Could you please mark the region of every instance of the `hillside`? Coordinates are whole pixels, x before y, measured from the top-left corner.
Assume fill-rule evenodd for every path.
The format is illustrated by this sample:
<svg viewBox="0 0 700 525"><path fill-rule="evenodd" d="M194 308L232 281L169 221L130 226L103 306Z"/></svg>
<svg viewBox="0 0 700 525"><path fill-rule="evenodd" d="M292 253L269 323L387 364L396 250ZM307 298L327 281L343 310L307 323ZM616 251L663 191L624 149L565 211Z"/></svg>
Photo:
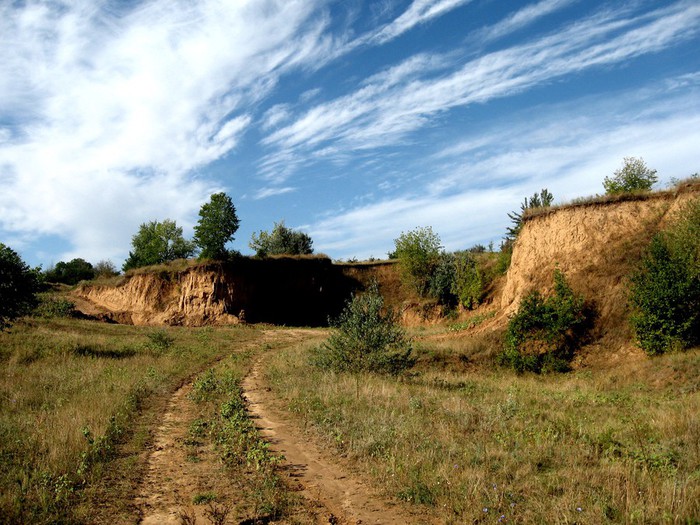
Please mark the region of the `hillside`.
<svg viewBox="0 0 700 525"><path fill-rule="evenodd" d="M145 271L127 275L114 284L87 284L78 288L74 294L113 321L130 324L198 326L208 324L237 324L242 311L246 322L266 322L284 325L324 325L329 317L337 314L352 292L363 289L372 279L377 280L388 304L399 308L407 325L435 320L435 314L401 285L396 266L391 262L336 264L323 257L282 257L266 259L241 258L227 263L192 263L181 269ZM510 269L495 286L482 309L497 314L483 329L501 329L527 292L533 289L545 291L552 287L552 273L556 266L565 274L573 289L584 296L596 313L592 340L630 347L631 336L627 321L628 311L626 298L627 280L651 237L689 200L700 196L700 184L688 184L676 190L631 196L616 200L602 199L560 207L526 217L522 231L515 244Z"/></svg>

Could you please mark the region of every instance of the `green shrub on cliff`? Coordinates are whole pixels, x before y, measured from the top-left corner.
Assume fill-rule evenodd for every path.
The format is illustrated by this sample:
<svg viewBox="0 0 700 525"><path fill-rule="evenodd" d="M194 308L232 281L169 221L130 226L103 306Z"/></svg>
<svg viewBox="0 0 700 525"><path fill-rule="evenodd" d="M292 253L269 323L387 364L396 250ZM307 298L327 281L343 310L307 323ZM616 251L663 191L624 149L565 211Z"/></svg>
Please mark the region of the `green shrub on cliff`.
<svg viewBox="0 0 700 525"><path fill-rule="evenodd" d="M682 349L700 344L700 198L685 207L679 214L682 218L666 231L658 234L653 238L639 268L631 277L630 300L633 312L630 320L641 348L649 354L657 354L676 349Z"/></svg>
<svg viewBox="0 0 700 525"><path fill-rule="evenodd" d="M587 318L583 297L574 293L560 270L554 269L554 290L551 295L545 296L537 290L531 291L522 301L516 314L510 319L506 333L504 350L499 357L499 363L513 368L518 372L530 371L535 372L565 371L586 325Z"/></svg>

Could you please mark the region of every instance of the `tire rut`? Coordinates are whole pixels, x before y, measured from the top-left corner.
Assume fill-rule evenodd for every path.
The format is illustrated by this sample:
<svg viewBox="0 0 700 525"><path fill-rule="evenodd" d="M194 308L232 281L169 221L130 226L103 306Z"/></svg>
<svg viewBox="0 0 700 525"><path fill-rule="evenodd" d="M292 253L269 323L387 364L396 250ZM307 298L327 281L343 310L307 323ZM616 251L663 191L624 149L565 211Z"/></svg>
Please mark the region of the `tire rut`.
<svg viewBox="0 0 700 525"><path fill-rule="evenodd" d="M263 437L268 441L275 452L285 456L285 468L290 479L306 498L329 509L330 513L324 523L363 524L427 524L433 521L409 512L399 504L387 501L374 493L362 479L331 457L293 427L283 414L272 408L273 396L262 378L263 357L258 357L251 372L244 380L242 386L249 403L249 411Z"/></svg>

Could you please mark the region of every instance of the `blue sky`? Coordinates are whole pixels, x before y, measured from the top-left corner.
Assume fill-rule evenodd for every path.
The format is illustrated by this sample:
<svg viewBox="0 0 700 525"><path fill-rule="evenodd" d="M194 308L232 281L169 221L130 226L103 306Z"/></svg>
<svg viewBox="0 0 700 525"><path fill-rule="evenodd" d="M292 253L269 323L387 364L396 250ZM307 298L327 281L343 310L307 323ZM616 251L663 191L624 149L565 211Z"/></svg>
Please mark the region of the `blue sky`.
<svg viewBox="0 0 700 525"><path fill-rule="evenodd" d="M602 180L620 167L624 156L641 157L660 174L660 184L700 171L700 1L645 1L541 0L514 2L491 0L347 0L115 1L75 0L71 2L2 2L0 15L0 241L17 250L29 264L46 266L79 256L93 262L108 258L120 267L141 222L174 218L190 238L201 205L213 191L227 191L236 205L241 224L232 247L249 254L250 235L281 220L312 235L316 249L336 259L384 257L400 232L431 225L449 251L501 239L509 222L507 213L518 208L524 197L547 187L558 202L602 192Z"/></svg>

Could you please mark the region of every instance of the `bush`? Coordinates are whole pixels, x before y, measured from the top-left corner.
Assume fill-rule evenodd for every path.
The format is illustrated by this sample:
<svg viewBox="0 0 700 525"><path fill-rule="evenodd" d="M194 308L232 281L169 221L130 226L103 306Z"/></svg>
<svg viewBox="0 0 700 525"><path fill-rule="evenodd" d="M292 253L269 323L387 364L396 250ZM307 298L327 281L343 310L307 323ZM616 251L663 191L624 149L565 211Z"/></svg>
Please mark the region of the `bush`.
<svg viewBox="0 0 700 525"><path fill-rule="evenodd" d="M75 304L72 302L64 298L50 293L45 294L40 294L39 299L39 303L34 313L34 315L45 318L70 317L74 315L75 311Z"/></svg>
<svg viewBox="0 0 700 525"><path fill-rule="evenodd" d="M652 240L639 268L631 277L630 300L633 311L630 321L634 329L638 343L647 354L657 354L676 349L683 349L700 344L700 198L687 206L680 214L683 218L665 232L657 234Z"/></svg>
<svg viewBox="0 0 700 525"><path fill-rule="evenodd" d="M467 252L458 254L455 260L455 277L453 290L459 301L465 308L472 309L479 305L483 298L485 281L483 272L474 256Z"/></svg>
<svg viewBox="0 0 700 525"><path fill-rule="evenodd" d="M291 229L285 226L284 221L275 224L272 232L262 231L252 235L249 246L256 251L257 257L263 257L271 255L307 255L313 253L313 242L310 236L305 233Z"/></svg>
<svg viewBox="0 0 700 525"><path fill-rule="evenodd" d="M0 330L6 329L15 318L29 313L37 304L37 295L40 285L39 272L28 267L17 253L9 247L0 242Z"/></svg>
<svg viewBox="0 0 700 525"><path fill-rule="evenodd" d="M95 271L92 264L81 258L75 258L68 262L61 261L55 265L53 269L47 270L45 277L46 282L69 284L67 285L74 285L83 280L92 280L95 276Z"/></svg>
<svg viewBox="0 0 700 525"><path fill-rule="evenodd" d="M456 296L454 292L456 275L456 255L448 253L442 253L439 257L436 265L432 273L429 277L428 294L437 300L442 304L452 308L456 302Z"/></svg>
<svg viewBox="0 0 700 525"><path fill-rule="evenodd" d="M429 291L431 277L439 262L442 250L440 238L430 227L421 227L403 234L394 240L395 248L394 254L399 261L402 277L405 283L412 287L422 296L426 295Z"/></svg>
<svg viewBox="0 0 700 525"><path fill-rule="evenodd" d="M353 296L337 319L330 322L335 329L327 341L316 349L313 361L316 366L340 372L372 372L386 374L396 374L412 365L411 354L412 350L410 341L398 321L398 317L392 309L384 309L384 301L379 292L377 283L373 283L364 294Z"/></svg>
<svg viewBox="0 0 700 525"><path fill-rule="evenodd" d="M605 177L603 185L607 194L611 194L626 193L638 191L647 191L651 189L654 183L658 182L657 171L652 169L648 168L642 158L629 157L625 157L623 163L623 167L615 171L613 178Z"/></svg>
<svg viewBox="0 0 700 525"><path fill-rule="evenodd" d="M559 270L555 268L554 277L554 293L547 298L538 291L531 291L522 301L516 314L510 319L505 336L505 348L499 359L500 364L512 367L518 372L531 371L535 373L567 370L575 348L586 327L587 315L585 310L583 297L574 293Z"/></svg>

